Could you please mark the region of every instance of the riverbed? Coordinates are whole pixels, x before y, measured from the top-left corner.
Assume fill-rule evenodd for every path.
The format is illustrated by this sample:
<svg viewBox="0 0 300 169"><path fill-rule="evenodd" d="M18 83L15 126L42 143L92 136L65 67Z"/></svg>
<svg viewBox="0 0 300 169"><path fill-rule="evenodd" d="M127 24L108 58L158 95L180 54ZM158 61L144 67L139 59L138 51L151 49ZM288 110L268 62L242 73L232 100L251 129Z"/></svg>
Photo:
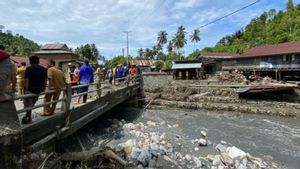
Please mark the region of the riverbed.
<svg viewBox="0 0 300 169"><path fill-rule="evenodd" d="M272 157L275 162L289 169L296 169L300 168L300 120L295 118L288 118L268 116L262 115L217 113L211 112L180 110L146 110L126 108L119 107L110 111L107 115L103 116L76 133L82 143L78 143L78 137L71 137L65 141L66 146L64 151L80 151L83 146L86 150L96 145L103 140L109 140L108 145L115 146L134 137L119 126L114 126L113 119L124 120L128 123L136 124L140 123L146 124L152 122L156 125L146 130L153 131L166 134L167 139L175 146L175 150L183 154L188 154L205 157L206 155L215 153L214 146L222 141L226 142L237 147L254 156L260 157L267 156L268 158ZM200 131L206 131L208 135L208 139L212 144L206 147L200 147L198 150L191 140L200 138Z"/></svg>

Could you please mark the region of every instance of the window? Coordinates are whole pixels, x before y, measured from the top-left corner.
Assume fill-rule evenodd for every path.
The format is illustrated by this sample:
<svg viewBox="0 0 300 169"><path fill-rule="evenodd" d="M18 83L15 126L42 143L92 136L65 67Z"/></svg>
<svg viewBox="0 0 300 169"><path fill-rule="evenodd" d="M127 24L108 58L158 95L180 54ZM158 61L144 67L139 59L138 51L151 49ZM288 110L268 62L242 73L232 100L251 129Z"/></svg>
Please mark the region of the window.
<svg viewBox="0 0 300 169"><path fill-rule="evenodd" d="M283 61L286 62L290 62L295 60L295 55L284 55L283 57Z"/></svg>

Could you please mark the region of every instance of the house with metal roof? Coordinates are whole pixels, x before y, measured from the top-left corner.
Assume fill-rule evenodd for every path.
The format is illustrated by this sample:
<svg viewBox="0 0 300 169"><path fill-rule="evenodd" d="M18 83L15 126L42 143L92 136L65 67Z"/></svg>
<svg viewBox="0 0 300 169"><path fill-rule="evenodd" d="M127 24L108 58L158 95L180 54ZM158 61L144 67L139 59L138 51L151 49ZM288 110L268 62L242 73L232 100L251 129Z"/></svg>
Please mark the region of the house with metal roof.
<svg viewBox="0 0 300 169"><path fill-rule="evenodd" d="M270 45L266 45L252 48L240 55L229 58L223 60L222 70L239 70L247 73L248 74L257 74L261 76L268 76L278 80L300 80L300 40L295 42L290 42L278 44Z"/></svg>
<svg viewBox="0 0 300 169"><path fill-rule="evenodd" d="M74 63L74 64L79 60L79 56L75 54L70 50L66 44L62 44L58 43L56 44L45 44L45 45L41 47L40 51L35 52L34 54L40 58L43 59L51 60L55 60L57 62L58 66L64 70L66 70L68 66L68 63Z"/></svg>
<svg viewBox="0 0 300 169"><path fill-rule="evenodd" d="M150 72L155 69L155 60L138 59L137 59L132 59L134 60L130 60L129 63L130 65L134 65L138 67L139 67L142 72Z"/></svg>

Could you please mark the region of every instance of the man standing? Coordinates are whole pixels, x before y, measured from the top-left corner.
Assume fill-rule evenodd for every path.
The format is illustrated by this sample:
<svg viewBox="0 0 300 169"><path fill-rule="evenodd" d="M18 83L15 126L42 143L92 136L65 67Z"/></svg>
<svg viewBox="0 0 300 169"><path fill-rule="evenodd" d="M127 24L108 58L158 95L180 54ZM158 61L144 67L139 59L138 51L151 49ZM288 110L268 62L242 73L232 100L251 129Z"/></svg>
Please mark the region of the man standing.
<svg viewBox="0 0 300 169"><path fill-rule="evenodd" d="M0 45L0 102L10 101L15 91L16 83L16 68L13 62L9 59L9 55L5 50L4 46Z"/></svg>
<svg viewBox="0 0 300 169"><path fill-rule="evenodd" d="M47 77L47 70L43 67L39 65L39 58L36 56L33 56L29 57L30 66L25 70L25 75L24 90L25 94L31 94L29 93L35 94L39 94L45 90ZM30 107L34 106L37 101L39 96L35 96L28 98L24 99L24 108ZM23 124L27 124L32 122L31 112L33 111L29 110L23 118L22 121Z"/></svg>
<svg viewBox="0 0 300 169"><path fill-rule="evenodd" d="M94 75L92 67L89 65L89 61L87 60L85 60L85 64L80 67L78 82L79 82L79 85L89 84L94 82ZM86 87L81 87L78 89L78 93L83 93L88 91L88 86L84 86ZM83 97L83 103L86 103L87 99L87 94L84 94ZM79 103L81 97L78 97L77 103Z"/></svg>
<svg viewBox="0 0 300 169"><path fill-rule="evenodd" d="M17 79L18 91L18 95L20 95L24 94L24 81L25 75L26 63L24 62L22 62L21 65L17 70Z"/></svg>
<svg viewBox="0 0 300 169"><path fill-rule="evenodd" d="M64 87L66 83L65 82L65 78L63 72L59 69L55 67L55 63L56 64L54 60L50 60L48 64L47 77L48 75L48 86L49 90L55 90L55 92L53 93L46 94L45 96L44 103L58 100L61 93L61 91ZM57 103L53 103L52 105L46 105L44 108L44 114L42 115L46 116L53 115L55 111Z"/></svg>

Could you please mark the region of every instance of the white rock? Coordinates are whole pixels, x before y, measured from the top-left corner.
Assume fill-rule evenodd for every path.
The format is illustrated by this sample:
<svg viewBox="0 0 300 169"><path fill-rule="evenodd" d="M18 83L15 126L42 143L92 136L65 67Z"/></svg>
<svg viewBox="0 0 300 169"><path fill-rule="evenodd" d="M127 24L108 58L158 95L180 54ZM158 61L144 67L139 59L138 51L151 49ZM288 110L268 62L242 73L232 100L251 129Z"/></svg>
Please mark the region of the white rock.
<svg viewBox="0 0 300 169"><path fill-rule="evenodd" d="M127 141L124 145L124 150L127 155L128 155L132 152L132 148L135 147L136 147L136 141L131 139Z"/></svg>
<svg viewBox="0 0 300 169"><path fill-rule="evenodd" d="M160 142L160 138L159 135L155 134L151 136L151 140L155 143L159 143Z"/></svg>
<svg viewBox="0 0 300 169"><path fill-rule="evenodd" d="M131 158L136 159L137 159L141 152L141 149L133 147L132 151L130 155Z"/></svg>
<svg viewBox="0 0 300 169"><path fill-rule="evenodd" d="M226 147L222 144L218 144L215 148L219 153L223 153L226 152Z"/></svg>
<svg viewBox="0 0 300 169"><path fill-rule="evenodd" d="M198 144L201 146L207 146L207 140L201 138L198 140Z"/></svg>
<svg viewBox="0 0 300 169"><path fill-rule="evenodd" d="M195 146L194 151L199 151L199 149L200 148L196 147Z"/></svg>
<svg viewBox="0 0 300 169"><path fill-rule="evenodd" d="M176 128L180 126L178 124L174 124L173 127L174 128Z"/></svg>
<svg viewBox="0 0 300 169"><path fill-rule="evenodd" d="M193 155L193 160L197 168L198 167L202 167L203 166L202 161L198 158L194 156Z"/></svg>
<svg viewBox="0 0 300 169"><path fill-rule="evenodd" d="M212 165L213 163L214 166L218 165L216 166L222 165L222 162L220 158L222 156L218 155L215 155L213 159Z"/></svg>
<svg viewBox="0 0 300 169"><path fill-rule="evenodd" d="M185 158L188 162L189 161L192 159L191 155L187 154L186 153Z"/></svg>
<svg viewBox="0 0 300 169"><path fill-rule="evenodd" d="M150 126L156 126L156 123L151 121L147 121L147 125Z"/></svg>
<svg viewBox="0 0 300 169"><path fill-rule="evenodd" d="M202 136L206 138L207 136L207 132L206 131L202 131L200 132Z"/></svg>
<svg viewBox="0 0 300 169"><path fill-rule="evenodd" d="M242 158L246 157L246 153L243 151L234 146L233 147L229 147L227 148L227 152L230 158L231 157L233 159L239 158L240 159L244 159Z"/></svg>

